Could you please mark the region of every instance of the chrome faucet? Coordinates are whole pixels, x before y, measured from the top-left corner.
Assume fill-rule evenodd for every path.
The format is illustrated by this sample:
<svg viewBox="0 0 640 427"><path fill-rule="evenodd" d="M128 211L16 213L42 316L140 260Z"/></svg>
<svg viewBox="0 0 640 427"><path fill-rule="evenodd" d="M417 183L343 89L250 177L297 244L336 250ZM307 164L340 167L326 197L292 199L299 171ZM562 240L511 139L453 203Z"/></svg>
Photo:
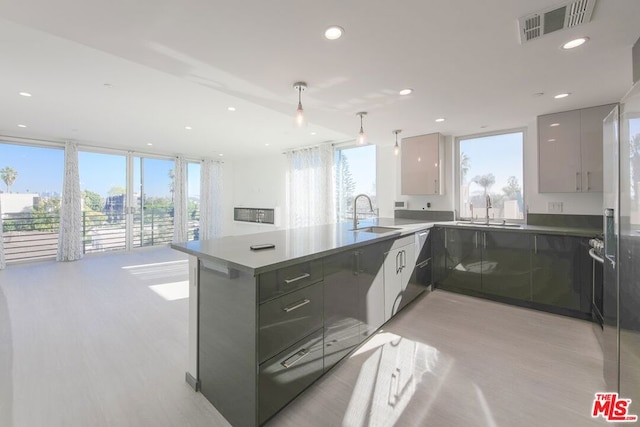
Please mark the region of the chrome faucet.
<svg viewBox="0 0 640 427"><path fill-rule="evenodd" d="M370 206L371 212L374 212L372 202L369 196L363 193L364 194L359 194L355 196L353 203L353 229L356 229L358 225L357 214L357 202L358 198L363 197L365 197L368 201Z"/></svg>
<svg viewBox="0 0 640 427"><path fill-rule="evenodd" d="M489 194L487 194L486 197L486 222L489 223L489 209L492 208L491 199Z"/></svg>

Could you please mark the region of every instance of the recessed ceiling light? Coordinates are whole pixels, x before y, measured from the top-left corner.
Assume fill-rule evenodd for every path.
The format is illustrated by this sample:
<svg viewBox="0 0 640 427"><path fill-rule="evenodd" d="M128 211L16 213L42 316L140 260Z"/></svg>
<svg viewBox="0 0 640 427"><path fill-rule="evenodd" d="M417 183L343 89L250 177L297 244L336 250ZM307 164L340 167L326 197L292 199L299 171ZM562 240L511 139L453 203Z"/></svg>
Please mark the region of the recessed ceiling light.
<svg viewBox="0 0 640 427"><path fill-rule="evenodd" d="M19 92L19 95L26 97L31 97L32 95L31 93L25 92Z"/></svg>
<svg viewBox="0 0 640 427"><path fill-rule="evenodd" d="M557 140L555 139L548 139L548 142L554 142Z"/></svg>
<svg viewBox="0 0 640 427"><path fill-rule="evenodd" d="M265 146L269 146L270 144L269 143L265 143Z"/></svg>
<svg viewBox="0 0 640 427"><path fill-rule="evenodd" d="M548 126L552 127L556 127L560 125L560 123L553 123Z"/></svg>
<svg viewBox="0 0 640 427"><path fill-rule="evenodd" d="M399 95L404 96L411 94L413 91L414 90L410 88L406 88L399 91Z"/></svg>
<svg viewBox="0 0 640 427"><path fill-rule="evenodd" d="M326 39L331 40L336 40L340 38L343 34L344 33L344 29L342 27L334 25L335 26L331 26L326 29L324 35Z"/></svg>
<svg viewBox="0 0 640 427"><path fill-rule="evenodd" d="M590 39L587 37L582 37L570 41L562 45L562 49L568 50L571 49L575 48L582 45L588 41Z"/></svg>
<svg viewBox="0 0 640 427"><path fill-rule="evenodd" d="M439 122L438 123L446 121L445 120L445 118L439 118L435 119L435 122Z"/></svg>
<svg viewBox="0 0 640 427"><path fill-rule="evenodd" d="M27 126L23 124L18 124L17 126L21 128L26 128Z"/></svg>
<svg viewBox="0 0 640 427"><path fill-rule="evenodd" d="M223 153L219 153L219 156L222 157L223 155Z"/></svg>
<svg viewBox="0 0 640 427"><path fill-rule="evenodd" d="M227 107L227 110L231 112L237 111L236 110L236 108L231 106Z"/></svg>
<svg viewBox="0 0 640 427"><path fill-rule="evenodd" d="M185 126L185 129L188 130L192 130L192 127L190 126Z"/></svg>
<svg viewBox="0 0 640 427"><path fill-rule="evenodd" d="M152 146L154 144L150 143L145 144L148 146Z"/></svg>
<svg viewBox="0 0 640 427"><path fill-rule="evenodd" d="M310 132L311 137L312 136L314 136L318 133L314 131L315 132Z"/></svg>
<svg viewBox="0 0 640 427"><path fill-rule="evenodd" d="M557 99L561 99L569 96L571 94L569 93L562 93L555 95L554 98Z"/></svg>

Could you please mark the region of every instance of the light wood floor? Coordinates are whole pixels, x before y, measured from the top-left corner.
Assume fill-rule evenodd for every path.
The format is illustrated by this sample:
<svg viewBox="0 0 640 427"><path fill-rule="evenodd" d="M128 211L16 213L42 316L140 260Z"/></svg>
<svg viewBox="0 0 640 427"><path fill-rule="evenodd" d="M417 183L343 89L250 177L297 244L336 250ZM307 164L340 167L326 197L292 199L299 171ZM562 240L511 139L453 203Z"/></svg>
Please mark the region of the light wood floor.
<svg viewBox="0 0 640 427"><path fill-rule="evenodd" d="M185 256L167 248L132 253L96 256L72 263L46 262L11 266L0 272L0 426L225 426L229 425L201 394L192 391L183 380L187 364L187 299L180 299L188 275ZM385 328L272 419L268 426L423 426L577 426L607 424L589 417L594 393L605 389L601 373L602 357L590 323L440 291L436 291L420 299L387 324Z"/></svg>

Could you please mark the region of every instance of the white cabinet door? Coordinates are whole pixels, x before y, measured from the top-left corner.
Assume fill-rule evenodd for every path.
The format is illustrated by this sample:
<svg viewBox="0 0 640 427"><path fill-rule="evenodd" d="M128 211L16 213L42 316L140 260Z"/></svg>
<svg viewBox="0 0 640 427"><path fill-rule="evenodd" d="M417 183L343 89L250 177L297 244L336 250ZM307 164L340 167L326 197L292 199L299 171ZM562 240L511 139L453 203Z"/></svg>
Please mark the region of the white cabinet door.
<svg viewBox="0 0 640 427"><path fill-rule="evenodd" d="M436 134L421 135L402 139L401 156L401 194L406 195L440 195L442 186L441 177L442 134L434 133Z"/></svg>
<svg viewBox="0 0 640 427"><path fill-rule="evenodd" d="M403 246L393 248L385 255L384 266L385 312L385 322L397 313L401 306L403 294L406 289L415 265L416 261L415 242L403 238L396 241ZM414 236L408 236L413 240Z"/></svg>
<svg viewBox="0 0 640 427"><path fill-rule="evenodd" d="M547 115L538 117L538 141L539 155L538 159L539 183L539 193L558 192L579 192L581 188L580 128L580 110L571 111Z"/></svg>
<svg viewBox="0 0 640 427"><path fill-rule="evenodd" d="M611 111L615 107L615 103L581 110L581 153L582 175L582 183L581 188L583 192L603 192L603 120Z"/></svg>

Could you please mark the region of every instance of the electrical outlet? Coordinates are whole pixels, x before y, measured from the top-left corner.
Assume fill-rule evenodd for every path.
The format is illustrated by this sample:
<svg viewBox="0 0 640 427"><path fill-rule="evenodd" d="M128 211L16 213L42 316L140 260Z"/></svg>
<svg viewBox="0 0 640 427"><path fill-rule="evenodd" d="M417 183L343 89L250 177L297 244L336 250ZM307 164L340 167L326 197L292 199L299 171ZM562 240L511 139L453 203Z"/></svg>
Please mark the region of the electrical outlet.
<svg viewBox="0 0 640 427"><path fill-rule="evenodd" d="M548 213L562 213L563 211L563 202L548 202Z"/></svg>

